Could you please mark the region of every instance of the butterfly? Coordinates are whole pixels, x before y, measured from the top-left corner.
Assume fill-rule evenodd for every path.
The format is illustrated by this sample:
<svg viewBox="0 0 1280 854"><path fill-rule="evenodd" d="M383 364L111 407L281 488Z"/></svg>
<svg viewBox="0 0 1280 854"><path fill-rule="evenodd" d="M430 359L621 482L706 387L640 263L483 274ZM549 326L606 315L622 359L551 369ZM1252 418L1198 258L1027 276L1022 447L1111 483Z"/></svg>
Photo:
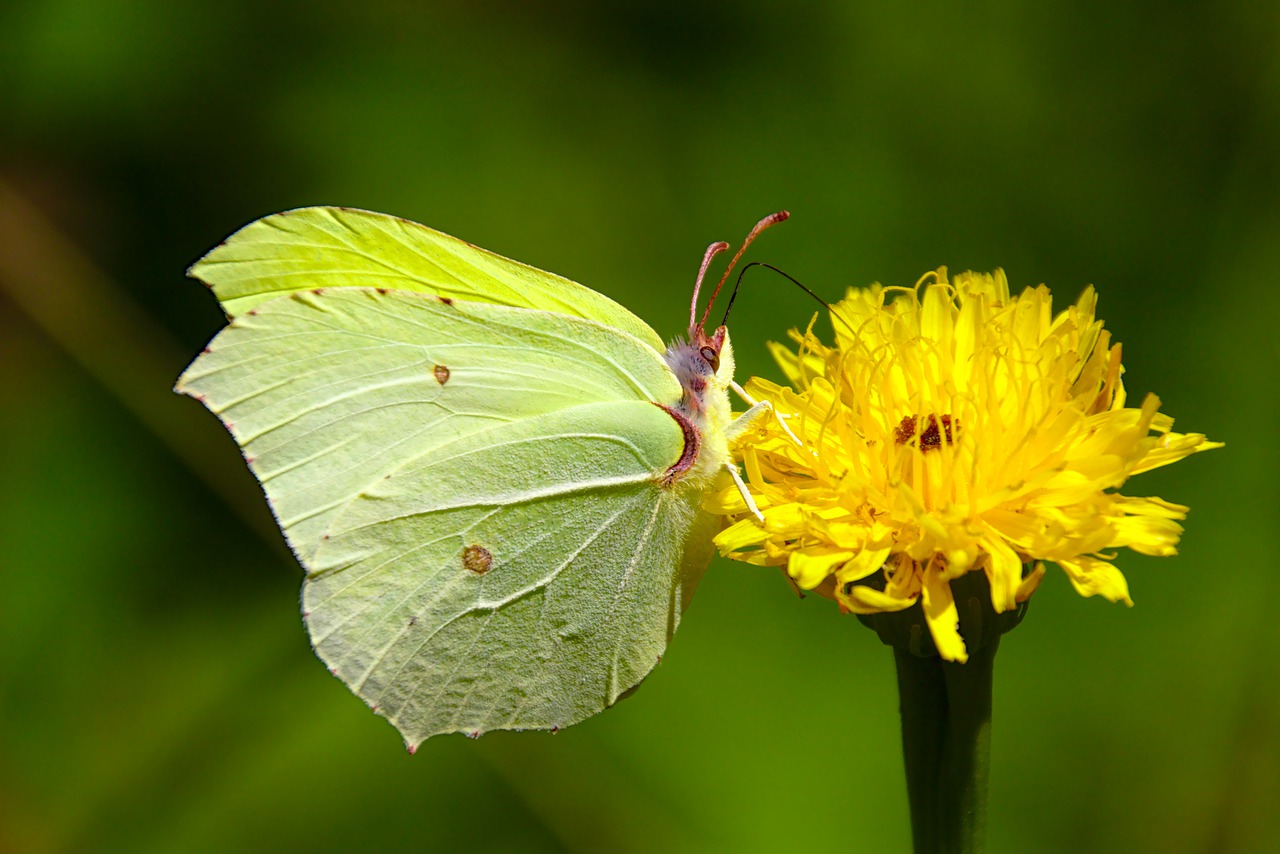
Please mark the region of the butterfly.
<svg viewBox="0 0 1280 854"><path fill-rule="evenodd" d="M398 728L411 752L432 734L503 729L559 729L597 713L634 689L657 664L710 560L721 517L702 509L703 496L729 475L746 495L727 444L765 412L733 382L733 351L724 325L708 334L697 314L698 293L713 257L729 245L715 242L706 250L694 287L688 335L668 345L635 314L588 288L398 217L347 208L309 207L268 216L241 228L187 271L212 289L230 321L181 375L175 390L198 399L224 422L260 483L278 524L305 572L302 610L315 653L354 693ZM761 230L789 216L782 210L760 221L734 257L730 269ZM731 411L731 388L751 406L735 419Z"/></svg>

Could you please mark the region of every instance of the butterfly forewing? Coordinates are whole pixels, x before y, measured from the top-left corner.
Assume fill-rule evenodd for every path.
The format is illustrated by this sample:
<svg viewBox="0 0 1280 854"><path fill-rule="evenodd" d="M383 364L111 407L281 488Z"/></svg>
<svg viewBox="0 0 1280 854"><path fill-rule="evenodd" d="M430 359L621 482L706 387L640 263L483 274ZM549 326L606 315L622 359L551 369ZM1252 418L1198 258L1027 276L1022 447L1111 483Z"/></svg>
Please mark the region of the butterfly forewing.
<svg viewBox="0 0 1280 854"><path fill-rule="evenodd" d="M597 323L551 313L440 299L410 292L346 288L282 296L239 318L216 337L180 380L178 389L199 398L225 421L258 477L293 548L305 565L336 512L394 468L450 442L498 425L593 401L679 399L680 388L655 353L642 342Z"/></svg>
<svg viewBox="0 0 1280 854"><path fill-rule="evenodd" d="M243 227L198 262L188 272L211 287L229 316L238 316L281 294L318 288L364 286L428 293L446 297L549 311L598 321L638 338L657 351L664 346L659 336L634 314L604 295L557 275L508 259L417 223L394 216L351 208L309 207L268 216Z"/></svg>

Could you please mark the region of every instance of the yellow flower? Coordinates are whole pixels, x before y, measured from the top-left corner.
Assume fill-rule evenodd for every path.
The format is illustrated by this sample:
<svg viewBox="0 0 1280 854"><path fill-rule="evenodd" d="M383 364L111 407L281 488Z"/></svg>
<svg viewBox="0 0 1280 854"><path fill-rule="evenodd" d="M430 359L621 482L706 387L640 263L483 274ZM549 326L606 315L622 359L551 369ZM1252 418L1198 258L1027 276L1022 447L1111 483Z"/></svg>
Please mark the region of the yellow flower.
<svg viewBox="0 0 1280 854"><path fill-rule="evenodd" d="M801 589L817 589L854 614L900 611L920 601L938 651L947 660L967 660L949 582L972 570L986 573L996 613L1014 609L1035 591L1048 560L1062 567L1079 593L1132 604L1124 578L1104 551L1124 546L1148 555L1174 555L1188 508L1153 497L1128 497L1115 492L1130 476L1220 445L1199 434L1177 434L1152 394L1137 408L1125 406L1120 348L1095 317L1096 294L1090 286L1069 309L1054 316L1049 289L1040 285L1011 298L1004 274L962 274L949 283L944 267L909 288L852 289L832 310L836 347L824 346L811 331L792 331L797 353L776 342L769 345L793 389L755 377L746 385L749 395L771 401L779 417L763 419L733 446L764 522L758 521L732 485L714 496L709 503L733 522L715 539L722 554L750 563L782 566Z"/></svg>

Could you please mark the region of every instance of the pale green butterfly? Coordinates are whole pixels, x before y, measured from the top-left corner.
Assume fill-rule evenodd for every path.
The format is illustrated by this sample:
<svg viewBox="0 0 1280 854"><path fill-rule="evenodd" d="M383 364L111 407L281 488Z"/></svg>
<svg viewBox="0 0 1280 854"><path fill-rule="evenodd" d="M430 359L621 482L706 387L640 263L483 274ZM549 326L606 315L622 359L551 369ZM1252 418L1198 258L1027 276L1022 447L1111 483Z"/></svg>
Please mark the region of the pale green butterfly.
<svg viewBox="0 0 1280 854"><path fill-rule="evenodd" d="M695 310L708 263L729 245L715 243L705 252L691 303L689 336L664 347L657 333L621 305L579 284L516 262L404 219L347 208L315 207L276 214L244 226L188 271L211 287L230 321L179 379L176 390L195 397L221 418L240 446L306 576L301 595L305 619L316 653L351 690L398 728L410 750L432 734L500 729L559 729L597 713L638 685L657 663L711 557L719 517L702 509L703 496L726 472L747 496L728 454L728 442L765 411L732 382L733 353L724 325L707 336ZM788 217L784 210L760 221L728 267L763 229ZM731 387L753 406L734 420L728 396Z"/></svg>

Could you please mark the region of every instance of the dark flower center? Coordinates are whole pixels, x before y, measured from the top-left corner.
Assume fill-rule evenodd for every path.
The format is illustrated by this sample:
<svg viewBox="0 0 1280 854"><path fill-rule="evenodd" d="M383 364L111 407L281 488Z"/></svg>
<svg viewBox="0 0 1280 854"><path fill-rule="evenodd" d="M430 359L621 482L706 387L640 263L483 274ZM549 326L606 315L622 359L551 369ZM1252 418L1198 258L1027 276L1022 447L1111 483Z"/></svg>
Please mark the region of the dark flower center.
<svg viewBox="0 0 1280 854"><path fill-rule="evenodd" d="M918 435L917 445L923 452L940 448L944 434L947 444L954 444L953 431L953 418L949 415L929 415L925 420L926 426ZM917 438L917 431L920 418L914 414L904 417L894 431L896 444L906 444ZM958 435L960 425L958 420L954 420L954 429Z"/></svg>

